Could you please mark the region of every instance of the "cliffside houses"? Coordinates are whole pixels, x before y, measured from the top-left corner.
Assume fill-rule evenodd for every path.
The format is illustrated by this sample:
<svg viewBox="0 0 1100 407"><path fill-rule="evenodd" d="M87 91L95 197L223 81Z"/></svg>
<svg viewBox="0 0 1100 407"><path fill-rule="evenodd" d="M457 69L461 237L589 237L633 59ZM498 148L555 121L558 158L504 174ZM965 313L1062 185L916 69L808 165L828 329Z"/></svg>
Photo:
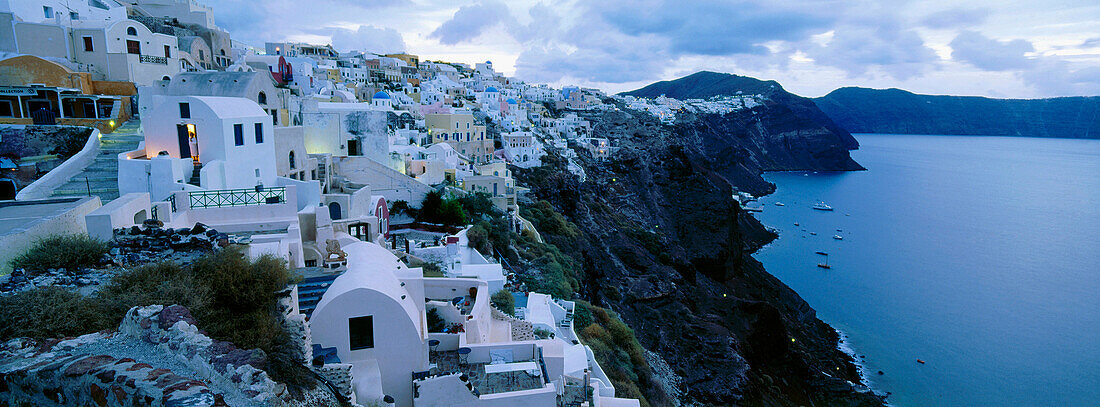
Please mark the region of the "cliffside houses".
<svg viewBox="0 0 1100 407"><path fill-rule="evenodd" d="M519 202L525 191L512 177L512 167L538 167L551 145L570 160L579 159L571 147L602 159L614 152L607 139L593 137L592 124L576 113L602 107L605 96L597 90L530 85L496 71L490 61L471 65L423 60L418 55L342 52L326 45L270 41L262 50L237 43L214 24L212 9L190 0L0 1L0 124L53 124L94 126L106 133L140 113L139 146L90 152L117 164L118 199L83 206L75 221L54 228L110 240L122 229L149 223L160 228L204 233L220 247L240 245L250 257L273 253L304 278L292 291L287 318L302 322L302 340L316 370L356 403L407 406L581 406L637 406L638 401L615 398L615 389L587 346L581 344L572 326L574 303L537 293L514 293L518 307L513 317L490 306L489 295L514 288L514 276L491 255L471 248L466 228L391 225L390 204L400 200L416 205L433 189L457 195L483 193L518 227L533 227L519 216ZM30 235L5 234L6 247L25 247ZM19 209L52 208L53 202L26 202Z"/></svg>

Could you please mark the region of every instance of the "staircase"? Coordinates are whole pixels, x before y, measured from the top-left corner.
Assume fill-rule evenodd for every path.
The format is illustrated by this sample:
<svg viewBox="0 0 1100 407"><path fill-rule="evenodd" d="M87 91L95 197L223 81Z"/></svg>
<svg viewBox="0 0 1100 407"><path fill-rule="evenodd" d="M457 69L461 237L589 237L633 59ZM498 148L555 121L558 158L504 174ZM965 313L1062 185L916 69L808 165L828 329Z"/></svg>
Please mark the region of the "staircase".
<svg viewBox="0 0 1100 407"><path fill-rule="evenodd" d="M112 133L102 135L100 150L93 163L52 192L51 197L73 197L93 195L99 196L104 204L119 197L118 184L118 167L117 154L136 149L144 138L139 120L131 119L118 128Z"/></svg>
<svg viewBox="0 0 1100 407"><path fill-rule="evenodd" d="M193 166L193 171L188 183L195 186L200 186L201 164Z"/></svg>

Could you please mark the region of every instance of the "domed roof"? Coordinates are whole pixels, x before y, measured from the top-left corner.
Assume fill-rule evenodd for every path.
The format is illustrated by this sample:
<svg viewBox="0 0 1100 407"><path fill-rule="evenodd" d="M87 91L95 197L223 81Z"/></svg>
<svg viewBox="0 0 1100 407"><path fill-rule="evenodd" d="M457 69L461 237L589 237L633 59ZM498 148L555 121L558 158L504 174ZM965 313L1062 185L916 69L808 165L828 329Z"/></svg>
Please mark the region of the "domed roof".
<svg viewBox="0 0 1100 407"><path fill-rule="evenodd" d="M490 64L491 66L491 61L488 61L487 59L486 64Z"/></svg>
<svg viewBox="0 0 1100 407"><path fill-rule="evenodd" d="M494 86L490 86L485 89L485 92L498 92L497 88L493 87Z"/></svg>
<svg viewBox="0 0 1100 407"><path fill-rule="evenodd" d="M517 101L515 100L516 99L510 98L506 100L506 103L511 104L517 104Z"/></svg>
<svg viewBox="0 0 1100 407"><path fill-rule="evenodd" d="M387 93L383 91L379 91L373 95L373 99L390 99L390 97Z"/></svg>

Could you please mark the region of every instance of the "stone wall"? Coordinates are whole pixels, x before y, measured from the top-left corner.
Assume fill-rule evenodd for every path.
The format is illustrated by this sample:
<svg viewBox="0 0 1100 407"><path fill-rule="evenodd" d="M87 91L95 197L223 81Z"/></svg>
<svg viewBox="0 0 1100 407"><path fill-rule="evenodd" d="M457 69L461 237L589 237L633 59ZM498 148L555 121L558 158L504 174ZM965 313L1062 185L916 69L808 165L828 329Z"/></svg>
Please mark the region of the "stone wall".
<svg viewBox="0 0 1100 407"><path fill-rule="evenodd" d="M178 406L260 405L271 406L294 405L285 385L273 381L258 367L263 365L265 357L262 351L238 349L230 343L211 339L199 331L187 309L179 305L167 306L132 307L115 333L95 333L68 340L35 341L28 339L15 339L0 345L0 406L34 405L49 406L127 406L131 405Z"/></svg>

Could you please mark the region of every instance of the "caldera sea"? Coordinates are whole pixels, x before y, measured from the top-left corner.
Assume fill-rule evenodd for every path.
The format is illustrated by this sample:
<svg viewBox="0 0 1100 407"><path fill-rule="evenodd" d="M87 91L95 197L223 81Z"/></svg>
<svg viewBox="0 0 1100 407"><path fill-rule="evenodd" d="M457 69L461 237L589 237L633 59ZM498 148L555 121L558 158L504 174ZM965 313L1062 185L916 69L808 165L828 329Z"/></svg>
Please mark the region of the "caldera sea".
<svg viewBox="0 0 1100 407"><path fill-rule="evenodd" d="M775 193L762 199L761 222L778 230L780 238L755 254L770 272L794 289L818 311L819 317L841 331L863 365L873 389L892 393L887 401L896 406L1100 406L1100 140L951 136L855 135L861 146L852 156L869 171L838 173L771 173L765 177L779 187ZM831 213L810 208L820 200L835 208ZM826 259L814 252L827 251L830 270L816 267Z"/></svg>

